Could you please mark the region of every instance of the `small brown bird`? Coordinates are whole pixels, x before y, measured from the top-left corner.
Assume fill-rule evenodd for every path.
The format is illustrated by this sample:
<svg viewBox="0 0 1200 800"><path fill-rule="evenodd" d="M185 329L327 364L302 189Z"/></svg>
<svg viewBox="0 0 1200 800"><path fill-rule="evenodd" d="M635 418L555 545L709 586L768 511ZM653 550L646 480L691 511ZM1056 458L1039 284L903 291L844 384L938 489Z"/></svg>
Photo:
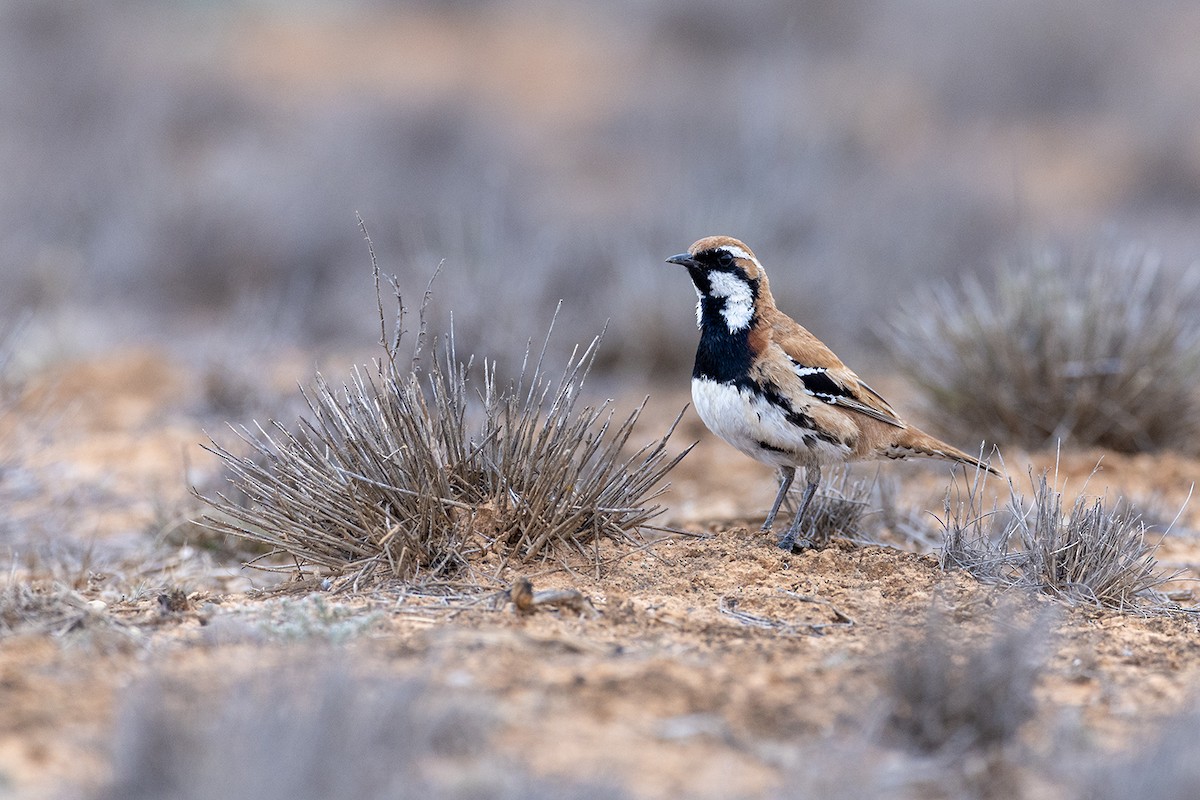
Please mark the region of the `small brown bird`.
<svg viewBox="0 0 1200 800"><path fill-rule="evenodd" d="M779 546L790 550L796 547L802 521L820 481L822 466L871 459L940 458L1000 475L988 465L904 422L887 402L856 375L819 339L776 307L763 267L748 246L729 236L711 236L695 242L687 251L666 260L686 267L698 293L697 323L701 333L693 372L692 393L696 410L709 429L746 455L780 469L780 488L761 530L769 531L798 468L804 466L807 483L801 505ZM802 539L800 548L812 544Z"/></svg>

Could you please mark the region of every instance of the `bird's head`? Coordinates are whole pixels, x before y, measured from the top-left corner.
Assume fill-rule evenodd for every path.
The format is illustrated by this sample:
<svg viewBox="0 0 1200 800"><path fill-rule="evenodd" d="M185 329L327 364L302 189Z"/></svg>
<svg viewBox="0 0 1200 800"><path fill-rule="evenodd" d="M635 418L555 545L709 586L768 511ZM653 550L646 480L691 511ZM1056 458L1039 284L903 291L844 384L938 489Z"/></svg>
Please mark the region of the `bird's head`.
<svg viewBox="0 0 1200 800"><path fill-rule="evenodd" d="M726 236L710 236L701 239L692 244L688 251L668 258L667 262L686 266L694 279L698 274L702 275L714 272L722 272L732 274L744 280L760 280L765 274L761 265L748 246L736 239Z"/></svg>
<svg viewBox="0 0 1200 800"><path fill-rule="evenodd" d="M731 333L747 328L753 321L758 298L767 292L765 271L751 250L739 240L726 236L710 236L697 241L686 252L668 258L667 262L686 267L700 297L698 309L698 324L703 325L706 299L713 312L719 313Z"/></svg>

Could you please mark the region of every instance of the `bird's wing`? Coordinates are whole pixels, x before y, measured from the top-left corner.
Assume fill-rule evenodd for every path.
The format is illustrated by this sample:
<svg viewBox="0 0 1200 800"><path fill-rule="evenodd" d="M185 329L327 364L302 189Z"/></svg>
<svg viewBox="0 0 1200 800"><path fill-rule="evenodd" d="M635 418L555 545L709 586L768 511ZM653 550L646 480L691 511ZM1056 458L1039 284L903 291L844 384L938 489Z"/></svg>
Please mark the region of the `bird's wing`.
<svg viewBox="0 0 1200 800"><path fill-rule="evenodd" d="M885 399L864 382L825 345L806 329L780 313L772 322L772 338L792 362L794 371L802 383L804 390L817 399L827 403L860 413L884 423L901 428L907 427Z"/></svg>

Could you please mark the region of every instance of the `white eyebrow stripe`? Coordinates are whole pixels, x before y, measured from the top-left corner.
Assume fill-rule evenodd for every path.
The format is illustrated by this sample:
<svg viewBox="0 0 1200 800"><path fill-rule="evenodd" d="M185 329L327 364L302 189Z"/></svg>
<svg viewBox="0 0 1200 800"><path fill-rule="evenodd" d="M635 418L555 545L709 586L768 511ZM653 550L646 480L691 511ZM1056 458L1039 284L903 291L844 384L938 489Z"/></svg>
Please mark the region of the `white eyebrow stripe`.
<svg viewBox="0 0 1200 800"><path fill-rule="evenodd" d="M722 250L737 258L741 258L750 261L757 267L760 272L765 272L760 262L750 253L741 247L734 245L724 245L717 249Z"/></svg>
<svg viewBox="0 0 1200 800"><path fill-rule="evenodd" d="M726 251L735 257L756 261L752 255L741 247L730 245L725 245L717 249Z"/></svg>

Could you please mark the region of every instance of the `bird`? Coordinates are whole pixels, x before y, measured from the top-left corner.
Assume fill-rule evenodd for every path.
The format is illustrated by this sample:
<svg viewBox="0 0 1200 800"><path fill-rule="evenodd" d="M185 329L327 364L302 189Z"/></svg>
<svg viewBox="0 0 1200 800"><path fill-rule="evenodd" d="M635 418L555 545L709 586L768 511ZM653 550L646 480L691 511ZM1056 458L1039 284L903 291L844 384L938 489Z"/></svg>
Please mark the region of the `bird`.
<svg viewBox="0 0 1200 800"><path fill-rule="evenodd" d="M999 475L990 465L924 432L903 420L886 400L840 360L830 348L776 306L764 267L748 246L729 236L709 236L696 241L688 250L665 260L686 268L698 294L697 320L700 336L692 375L692 398L698 414L709 430L745 455L779 469L779 489L761 530L769 533L798 468L804 467L806 484L798 511L778 545L791 552L813 546L808 537L799 538L804 518L820 482L824 467L864 460L921 457L941 459Z"/></svg>

